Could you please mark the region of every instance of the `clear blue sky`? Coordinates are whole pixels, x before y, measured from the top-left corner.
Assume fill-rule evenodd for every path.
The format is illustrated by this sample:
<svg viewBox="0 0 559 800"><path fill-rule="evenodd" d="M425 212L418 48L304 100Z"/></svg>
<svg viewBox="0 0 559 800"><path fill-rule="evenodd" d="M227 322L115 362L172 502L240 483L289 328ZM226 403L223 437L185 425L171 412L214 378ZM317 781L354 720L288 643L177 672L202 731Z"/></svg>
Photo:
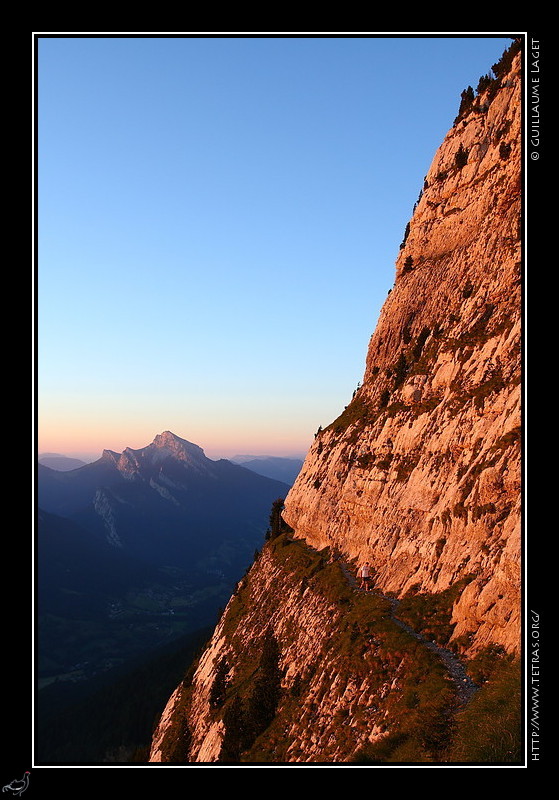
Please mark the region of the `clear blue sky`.
<svg viewBox="0 0 559 800"><path fill-rule="evenodd" d="M304 454L319 424L325 426L342 411L363 375L367 345L394 277L394 260L433 155L457 114L461 91L487 73L511 41L503 36L426 37L416 34L411 37L103 37L40 37L38 49L38 192L37 338L39 450L96 456L104 449L142 448L165 429L202 446L210 458L245 453Z"/></svg>

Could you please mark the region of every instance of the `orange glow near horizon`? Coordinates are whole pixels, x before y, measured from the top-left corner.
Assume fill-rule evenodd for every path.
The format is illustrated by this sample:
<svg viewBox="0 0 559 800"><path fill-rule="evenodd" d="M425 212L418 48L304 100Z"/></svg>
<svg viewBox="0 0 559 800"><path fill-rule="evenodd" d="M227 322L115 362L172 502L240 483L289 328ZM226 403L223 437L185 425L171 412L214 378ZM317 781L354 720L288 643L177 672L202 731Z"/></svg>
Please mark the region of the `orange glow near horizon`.
<svg viewBox="0 0 559 800"><path fill-rule="evenodd" d="M232 430L223 425L209 430L206 426L183 424L160 425L152 428L146 425L121 424L110 426L104 425L96 430L92 425L86 429L82 426L65 424L51 427L48 431L39 429L38 438L38 453L58 453L71 457L94 459L100 457L104 449L120 452L127 448L140 449L149 445L157 435L167 430L201 447L209 458L229 457L242 454L288 456L303 455L309 449L310 441L303 436L282 435L280 431L262 431L236 428Z"/></svg>
<svg viewBox="0 0 559 800"><path fill-rule="evenodd" d="M238 454L300 456L306 454L319 425L326 425L337 416L337 409L323 415L327 419L316 420L315 399L299 398L300 409L296 412L284 406L281 398L276 402L261 400L256 411L248 403L242 405L233 398L212 397L203 405L188 398L168 398L162 407L151 396L140 395L136 402L115 393L88 397L87 403L78 403L68 394L42 400L38 408L36 440L39 453L51 452L89 460L99 459L104 449L120 452L127 448L136 450L148 446L158 434L168 431L201 447L209 458L231 457Z"/></svg>

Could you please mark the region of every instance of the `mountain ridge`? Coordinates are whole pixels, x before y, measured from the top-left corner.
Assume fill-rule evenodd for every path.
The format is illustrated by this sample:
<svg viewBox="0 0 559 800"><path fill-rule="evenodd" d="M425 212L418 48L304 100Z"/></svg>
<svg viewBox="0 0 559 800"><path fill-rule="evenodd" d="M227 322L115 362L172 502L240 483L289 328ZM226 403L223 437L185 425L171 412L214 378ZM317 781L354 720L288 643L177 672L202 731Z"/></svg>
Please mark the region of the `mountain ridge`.
<svg viewBox="0 0 559 800"><path fill-rule="evenodd" d="M207 458L202 447L167 431L157 435L149 445L135 449L127 447L121 453L105 448L100 458L68 473L62 473L42 464L38 465L39 484L38 495L39 507L54 513L74 513L91 499L95 489L116 486L123 482L143 482L149 484L153 491L172 502L180 502L178 492L187 489L188 479L203 479L220 480L234 476L238 482L264 483L268 478L226 459L214 460ZM276 479L276 489L279 496L287 492L288 485ZM65 497L68 505L61 507L65 500L51 496L56 493Z"/></svg>
<svg viewBox="0 0 559 800"><path fill-rule="evenodd" d="M291 486L294 482L301 469L303 463L302 459L268 456L260 456L256 457L246 456L237 456L232 459L233 463L238 463L242 466L264 476L283 481Z"/></svg>
<svg viewBox="0 0 559 800"><path fill-rule="evenodd" d="M81 459L66 456L56 453L41 453L38 457L38 463L53 469L61 471L68 471L79 468L87 463Z"/></svg>
<svg viewBox="0 0 559 800"><path fill-rule="evenodd" d="M68 473L37 465L39 616L42 673L52 676L71 673L72 665L89 661L88 674L105 663L105 649L113 661L137 650L143 641L150 645L212 623L264 539L271 506L290 489L287 484L266 478L225 460L213 461L206 457L201 447L166 431L144 448L126 448L121 454L106 449L100 459ZM86 575L91 567L100 577L98 591ZM82 651L94 654L86 659Z"/></svg>

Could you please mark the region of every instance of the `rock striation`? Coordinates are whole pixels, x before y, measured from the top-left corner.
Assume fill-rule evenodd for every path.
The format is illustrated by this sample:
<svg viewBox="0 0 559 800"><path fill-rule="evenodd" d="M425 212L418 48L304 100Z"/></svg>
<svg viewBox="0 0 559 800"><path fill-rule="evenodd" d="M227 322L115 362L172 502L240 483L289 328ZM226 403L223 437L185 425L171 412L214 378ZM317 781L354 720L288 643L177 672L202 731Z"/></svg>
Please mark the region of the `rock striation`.
<svg viewBox="0 0 559 800"><path fill-rule="evenodd" d="M368 350L363 384L340 417L317 435L298 479L287 498L283 518L314 547L334 546L348 558L369 559L374 567L377 586L400 597L410 590L437 593L467 576L473 577L454 607L455 638L467 643L470 651L498 642L511 651L519 649L520 624L521 272L521 104L520 53L496 94L489 86L457 120L434 157L398 256L395 285L386 300Z"/></svg>
<svg viewBox="0 0 559 800"><path fill-rule="evenodd" d="M450 730L462 700L451 673L413 624L472 664L483 654L508 653L511 660L520 648L521 491L521 54L512 46L497 66L495 78L481 81L476 94L464 91L458 116L434 158L402 242L396 264L396 279L369 344L363 383L341 415L324 430L319 429L298 478L286 497L283 518L290 531L269 540L231 599L204 653L172 697L154 734L150 762L253 762L356 763L368 752L372 763L468 760ZM269 689L281 675L281 696L264 725L255 710L255 695L265 667L262 655L271 636L278 649ZM346 579L364 559L372 564L375 594L360 592ZM508 732L502 752L481 746L484 760L513 760ZM477 722L463 740L483 734ZM394 619L396 606L406 621ZM431 609L428 625L422 610Z"/></svg>

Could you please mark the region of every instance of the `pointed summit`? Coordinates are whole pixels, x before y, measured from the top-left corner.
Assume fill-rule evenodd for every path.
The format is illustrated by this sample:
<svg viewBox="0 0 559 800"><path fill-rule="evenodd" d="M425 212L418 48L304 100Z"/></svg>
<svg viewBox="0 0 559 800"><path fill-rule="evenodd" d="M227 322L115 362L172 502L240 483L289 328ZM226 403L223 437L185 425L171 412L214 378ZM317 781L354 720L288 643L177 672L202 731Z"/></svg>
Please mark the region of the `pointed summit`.
<svg viewBox="0 0 559 800"><path fill-rule="evenodd" d="M158 451L159 456L171 456L180 460L189 462L193 460L205 459L205 455L203 449L197 445L179 437L170 431L165 431L156 436L151 445L144 449L149 450L153 449Z"/></svg>
<svg viewBox="0 0 559 800"><path fill-rule="evenodd" d="M125 448L121 454L110 450L103 450L102 460L115 466L122 475L127 478L147 477L154 468L159 472L163 463L170 459L181 463L186 467L193 468L199 472L207 472L214 463L206 457L202 448L178 436L170 431L165 431L155 437L151 444L139 449Z"/></svg>

